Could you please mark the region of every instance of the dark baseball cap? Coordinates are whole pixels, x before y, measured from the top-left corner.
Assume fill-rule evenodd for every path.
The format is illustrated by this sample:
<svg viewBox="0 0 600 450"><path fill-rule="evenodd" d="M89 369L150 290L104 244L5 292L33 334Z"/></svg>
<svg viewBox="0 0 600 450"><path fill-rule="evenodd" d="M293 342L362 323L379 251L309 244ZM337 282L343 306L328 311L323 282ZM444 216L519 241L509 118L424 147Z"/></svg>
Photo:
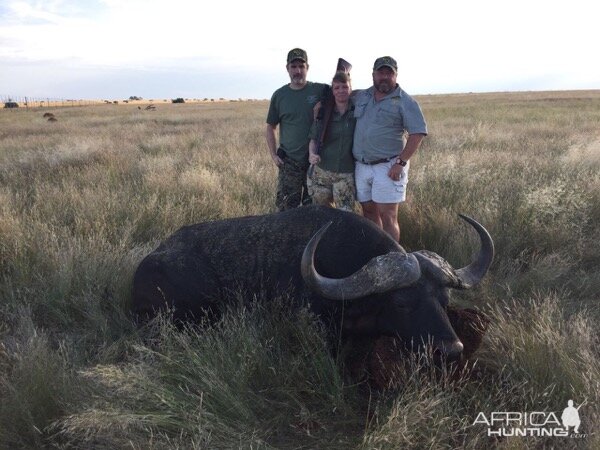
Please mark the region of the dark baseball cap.
<svg viewBox="0 0 600 450"><path fill-rule="evenodd" d="M301 60L306 63L307 63L307 54L305 50L298 48L294 48L288 52L287 59L287 63L290 63L295 60Z"/></svg>
<svg viewBox="0 0 600 450"><path fill-rule="evenodd" d="M385 56L383 57L377 58L374 64L373 69L374 71L378 70L382 67L388 67L397 72L397 63L395 59L389 56Z"/></svg>

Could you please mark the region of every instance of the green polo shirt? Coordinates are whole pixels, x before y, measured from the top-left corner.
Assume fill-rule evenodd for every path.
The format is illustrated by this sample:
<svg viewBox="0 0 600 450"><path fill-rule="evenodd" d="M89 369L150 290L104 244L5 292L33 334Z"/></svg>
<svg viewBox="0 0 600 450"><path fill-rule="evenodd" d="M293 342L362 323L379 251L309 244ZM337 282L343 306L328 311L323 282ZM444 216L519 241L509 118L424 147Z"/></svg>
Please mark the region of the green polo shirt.
<svg viewBox="0 0 600 450"><path fill-rule="evenodd" d="M320 100L327 85L320 83L308 82L302 89L295 90L286 85L275 91L271 99L267 119L267 124L279 126L279 147L284 150L288 158L307 165L308 155L309 130L313 121L313 107Z"/></svg>
<svg viewBox="0 0 600 450"><path fill-rule="evenodd" d="M338 173L349 173L354 172L355 165L352 150L354 133L356 122L354 115L354 107L350 105L342 116L335 108L331 116L325 141L320 149L319 153L321 160L318 166L325 170ZM321 127L320 120L312 124L309 137L318 141Z"/></svg>

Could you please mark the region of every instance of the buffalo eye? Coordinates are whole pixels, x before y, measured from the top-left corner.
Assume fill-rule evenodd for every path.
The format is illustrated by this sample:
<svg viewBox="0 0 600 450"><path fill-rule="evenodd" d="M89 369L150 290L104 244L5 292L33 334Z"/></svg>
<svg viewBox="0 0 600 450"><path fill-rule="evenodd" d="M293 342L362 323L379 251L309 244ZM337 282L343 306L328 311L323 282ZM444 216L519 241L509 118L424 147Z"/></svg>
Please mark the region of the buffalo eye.
<svg viewBox="0 0 600 450"><path fill-rule="evenodd" d="M394 302L394 306L403 310L412 310L416 308L416 299L414 298L401 298L403 299L398 299Z"/></svg>

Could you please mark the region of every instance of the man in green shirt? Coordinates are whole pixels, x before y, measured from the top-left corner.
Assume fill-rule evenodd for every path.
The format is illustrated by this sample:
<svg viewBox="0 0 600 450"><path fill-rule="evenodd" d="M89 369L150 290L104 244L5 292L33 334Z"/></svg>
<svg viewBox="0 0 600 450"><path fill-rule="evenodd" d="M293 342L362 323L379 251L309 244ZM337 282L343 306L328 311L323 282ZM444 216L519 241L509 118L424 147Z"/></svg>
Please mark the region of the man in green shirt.
<svg viewBox="0 0 600 450"><path fill-rule="evenodd" d="M306 183L307 171L309 166L308 157L309 132L313 119L313 107L321 98L327 85L307 81L308 64L306 51L296 48L288 53L286 66L290 79L290 83L276 90L272 96L267 117L266 138L271 157L279 169L276 202L277 208L281 211L310 203ZM277 144L276 131L279 127L279 148Z"/></svg>

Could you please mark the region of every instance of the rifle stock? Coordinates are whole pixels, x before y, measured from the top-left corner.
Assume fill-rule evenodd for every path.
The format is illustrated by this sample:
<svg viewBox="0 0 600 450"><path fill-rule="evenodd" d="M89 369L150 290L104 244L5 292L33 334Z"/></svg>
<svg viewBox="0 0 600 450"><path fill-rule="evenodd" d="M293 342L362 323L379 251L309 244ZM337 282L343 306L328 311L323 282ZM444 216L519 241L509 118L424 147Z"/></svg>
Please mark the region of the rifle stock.
<svg viewBox="0 0 600 450"><path fill-rule="evenodd" d="M338 72L344 72L349 74L352 68L352 64L342 58L338 58L338 64L336 68L337 73Z"/></svg>

